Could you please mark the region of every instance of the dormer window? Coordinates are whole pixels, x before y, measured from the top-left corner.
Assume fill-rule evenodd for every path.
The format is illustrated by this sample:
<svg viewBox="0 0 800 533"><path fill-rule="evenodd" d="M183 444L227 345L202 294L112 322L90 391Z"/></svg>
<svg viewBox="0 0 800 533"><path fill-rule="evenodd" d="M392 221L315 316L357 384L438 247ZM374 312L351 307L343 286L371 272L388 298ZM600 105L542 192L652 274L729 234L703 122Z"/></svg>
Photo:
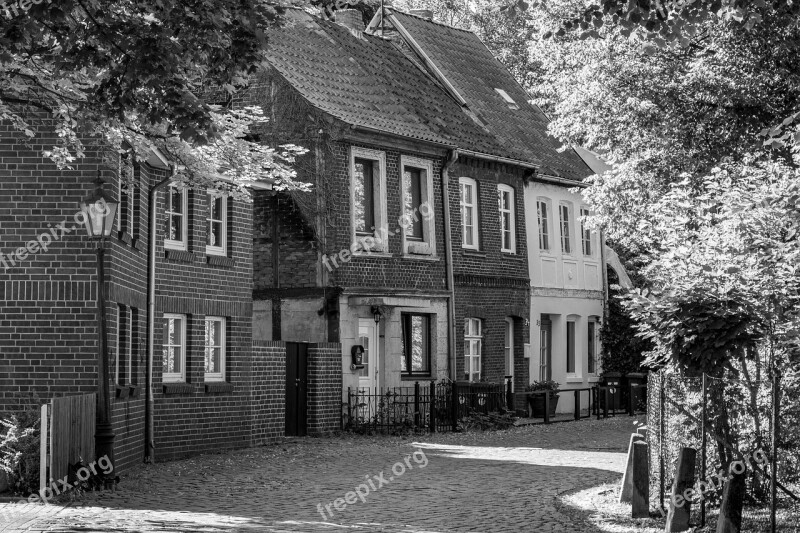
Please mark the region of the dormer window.
<svg viewBox="0 0 800 533"><path fill-rule="evenodd" d="M515 101L511 98L507 92L499 88L495 88L495 91L503 98L510 109L514 110L518 110L519 108Z"/></svg>

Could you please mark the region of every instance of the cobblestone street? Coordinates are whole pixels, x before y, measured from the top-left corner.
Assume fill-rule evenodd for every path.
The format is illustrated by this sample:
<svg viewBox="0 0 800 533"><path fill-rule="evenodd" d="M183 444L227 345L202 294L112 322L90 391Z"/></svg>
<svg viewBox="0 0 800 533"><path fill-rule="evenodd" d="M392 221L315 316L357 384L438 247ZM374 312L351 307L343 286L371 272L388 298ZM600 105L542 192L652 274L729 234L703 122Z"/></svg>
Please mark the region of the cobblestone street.
<svg viewBox="0 0 800 533"><path fill-rule="evenodd" d="M178 532L183 531L222 532L245 531L285 532L338 531L451 532L474 531L593 532L580 515L560 503L559 494L618 480L623 469L628 437L633 428L631 417L607 420L524 427L502 432L428 435L405 438L344 436L321 439L296 439L280 444L148 466L144 465L123 474L117 492L91 494L68 505L0 504L0 517L11 520L0 531L27 532L52 531ZM368 475L375 490L338 511L334 502L367 481Z"/></svg>

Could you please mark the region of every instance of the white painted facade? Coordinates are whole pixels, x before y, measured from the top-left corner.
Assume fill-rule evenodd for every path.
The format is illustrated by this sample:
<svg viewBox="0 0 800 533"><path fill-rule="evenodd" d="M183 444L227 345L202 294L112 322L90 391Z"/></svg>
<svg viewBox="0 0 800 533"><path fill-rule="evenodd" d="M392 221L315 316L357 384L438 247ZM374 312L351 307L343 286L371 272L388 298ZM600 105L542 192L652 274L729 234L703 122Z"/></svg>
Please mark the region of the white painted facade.
<svg viewBox="0 0 800 533"><path fill-rule="evenodd" d="M559 383L562 390L591 387L598 381L601 345L599 336L604 305L604 260L603 249L597 232L591 232L587 240L581 222L581 210L589 211L579 192L572 192L565 186L531 181L525 188L525 210L531 286L530 352L529 367L531 380L553 379ZM561 393L557 412L571 412L574 408L574 393ZM581 407L588 407L588 391L581 394ZM594 364L589 360L593 352Z"/></svg>

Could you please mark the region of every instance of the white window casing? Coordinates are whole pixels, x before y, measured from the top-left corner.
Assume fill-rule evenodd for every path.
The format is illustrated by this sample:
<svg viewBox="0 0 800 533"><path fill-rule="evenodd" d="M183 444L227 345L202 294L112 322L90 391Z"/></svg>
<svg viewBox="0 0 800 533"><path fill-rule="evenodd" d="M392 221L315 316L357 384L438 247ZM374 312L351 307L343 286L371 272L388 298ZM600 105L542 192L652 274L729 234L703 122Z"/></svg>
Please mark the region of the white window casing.
<svg viewBox="0 0 800 533"><path fill-rule="evenodd" d="M501 251L507 253L516 254L516 225L515 192L513 187L499 183L498 188L498 202L500 222L501 238Z"/></svg>
<svg viewBox="0 0 800 533"><path fill-rule="evenodd" d="M163 367L162 382L185 382L186 378L186 327L187 319L186 315L180 314L165 313L163 316L163 332L162 345Z"/></svg>
<svg viewBox="0 0 800 533"><path fill-rule="evenodd" d="M402 236L404 253L436 256L434 202L433 187L433 163L429 160L403 155L401 159L402 181L402 201L403 217ZM410 196L412 186L410 182L411 174L418 171L420 178L420 204L418 208L414 204ZM421 225L421 238L411 238L414 223Z"/></svg>
<svg viewBox="0 0 800 533"><path fill-rule="evenodd" d="M468 249L479 250L480 246L479 241L479 220L480 222L478 185L475 179L463 177L459 179L460 188L461 208L462 248Z"/></svg>
<svg viewBox="0 0 800 533"><path fill-rule="evenodd" d="M351 147L349 162L350 188L350 229L352 248L355 253L365 250L369 251L388 252L388 238L389 232L387 215L386 172L386 152L358 147ZM357 232L356 199L359 194L363 197L365 191L358 189L356 181L356 159L367 160L373 162L372 191L371 198L363 200L371 202L374 220L374 227ZM374 242L364 245L365 239L372 238ZM377 166L377 177L374 173L375 166Z"/></svg>
<svg viewBox="0 0 800 533"><path fill-rule="evenodd" d="M540 251L549 252L552 247L552 228L550 215L551 211L551 203L549 199L540 196L537 200L537 219L538 225L539 247Z"/></svg>
<svg viewBox="0 0 800 533"><path fill-rule="evenodd" d="M181 189L174 185L170 185L165 192L165 209L166 231L164 241L164 247L168 249L182 250L184 251L188 250L188 191L185 189Z"/></svg>
<svg viewBox="0 0 800 533"><path fill-rule="evenodd" d="M209 382L225 382L226 353L226 319L222 317L207 316L205 320L204 363L204 381Z"/></svg>
<svg viewBox="0 0 800 533"><path fill-rule="evenodd" d="M559 220L562 254L572 255L573 251L573 244L571 231L572 225L572 207L570 203L566 202L561 202L559 205Z"/></svg>
<svg viewBox="0 0 800 533"><path fill-rule="evenodd" d="M464 343L464 354L465 358L464 365L464 374L467 381L475 382L480 381L481 375L482 339L482 324L480 319L476 318L465 318Z"/></svg>
<svg viewBox="0 0 800 533"><path fill-rule="evenodd" d="M209 190L208 198L209 202L206 227L207 235L206 254L223 256L227 256L227 209L228 199L227 195L221 195Z"/></svg>

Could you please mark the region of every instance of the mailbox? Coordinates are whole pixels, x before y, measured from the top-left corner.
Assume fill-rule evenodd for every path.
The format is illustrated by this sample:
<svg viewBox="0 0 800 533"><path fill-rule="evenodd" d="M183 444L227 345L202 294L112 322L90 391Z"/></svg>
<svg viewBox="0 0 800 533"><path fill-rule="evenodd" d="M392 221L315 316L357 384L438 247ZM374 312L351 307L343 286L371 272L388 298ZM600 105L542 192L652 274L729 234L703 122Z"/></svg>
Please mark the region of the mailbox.
<svg viewBox="0 0 800 533"><path fill-rule="evenodd" d="M365 365L363 364L364 348L362 345L354 345L351 349L351 354L352 360L351 368L352 370L364 368Z"/></svg>

